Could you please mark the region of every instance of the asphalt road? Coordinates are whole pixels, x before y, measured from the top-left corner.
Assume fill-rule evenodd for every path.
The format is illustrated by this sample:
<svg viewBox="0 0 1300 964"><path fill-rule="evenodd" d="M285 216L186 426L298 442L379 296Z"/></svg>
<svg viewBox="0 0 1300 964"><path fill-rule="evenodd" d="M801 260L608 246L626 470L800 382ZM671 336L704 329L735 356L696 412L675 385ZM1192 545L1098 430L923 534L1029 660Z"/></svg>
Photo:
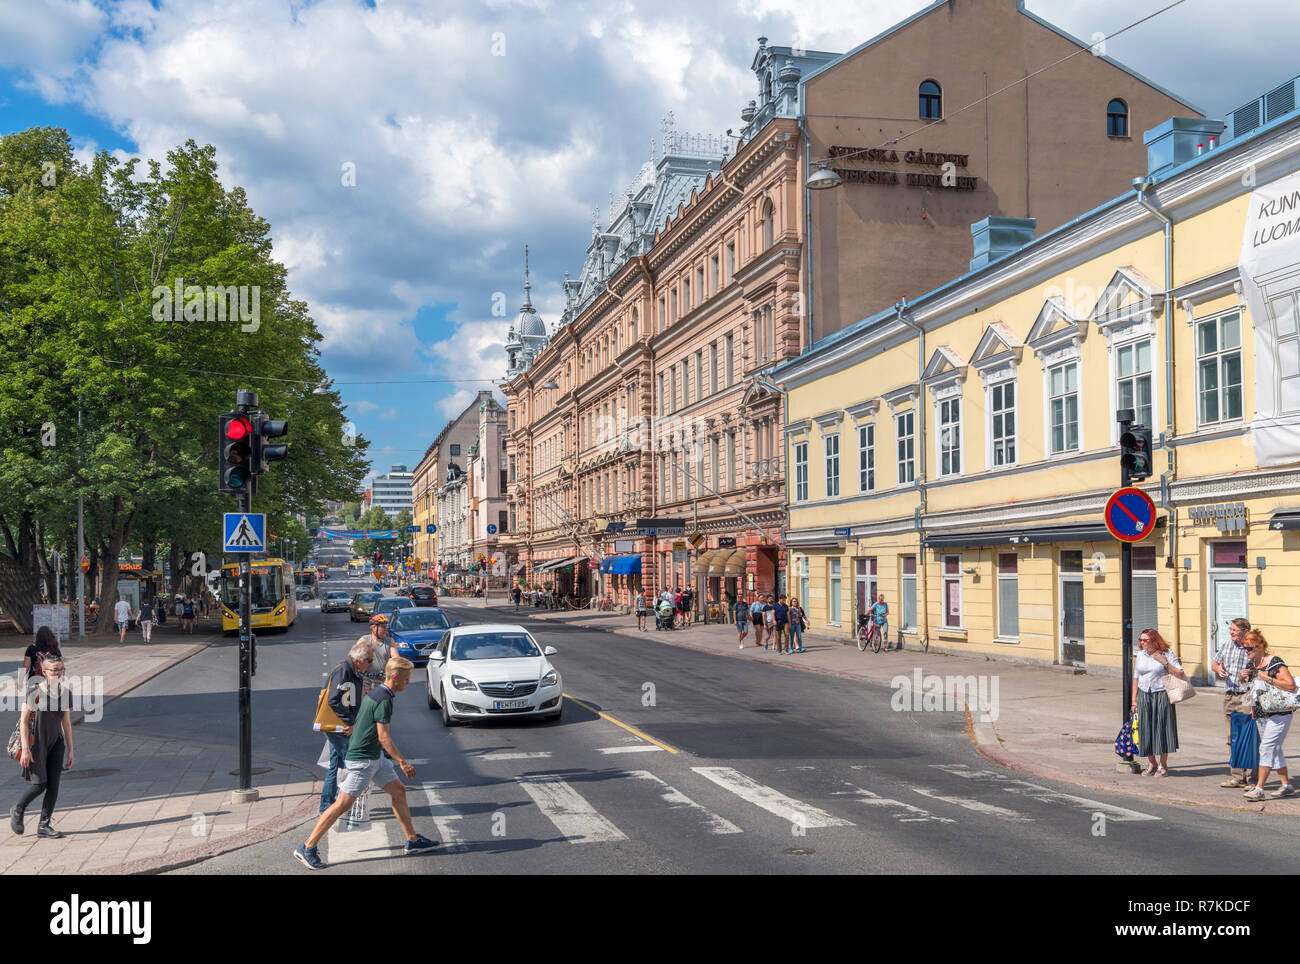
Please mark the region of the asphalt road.
<svg viewBox="0 0 1300 964"><path fill-rule="evenodd" d="M1284 819L1148 804L1001 770L976 754L958 713L893 711L885 688L810 672L698 652L659 642L652 632L638 638L564 627L476 603L446 601L453 620L525 622L541 644L555 646L566 697L562 722L549 724L502 720L447 729L426 703L423 669L397 701L393 737L418 770L408 789L417 829L444 842L434 856L402 857L402 837L383 794L375 791L368 825L332 832L321 848L331 873L838 873L1082 874L1213 873L1238 865L1261 873L1290 872L1297 831ZM323 742L309 727L322 677L366 628L343 614L321 615L312 603L288 634L261 637L254 703L255 748L274 757L312 762ZM110 707L105 727L236 744L236 651L232 641L184 662ZM181 874L312 873L290 857L311 824L299 831L179 870ZM1262 821L1276 834L1263 841Z"/></svg>

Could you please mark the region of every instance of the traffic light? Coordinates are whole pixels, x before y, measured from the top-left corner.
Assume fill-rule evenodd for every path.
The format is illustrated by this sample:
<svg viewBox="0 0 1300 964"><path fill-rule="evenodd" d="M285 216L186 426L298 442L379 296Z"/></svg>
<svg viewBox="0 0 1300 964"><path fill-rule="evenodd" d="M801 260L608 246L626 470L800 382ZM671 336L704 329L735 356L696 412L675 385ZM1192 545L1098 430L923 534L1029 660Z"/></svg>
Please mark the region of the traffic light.
<svg viewBox="0 0 1300 964"><path fill-rule="evenodd" d="M288 423L284 420L275 420L267 418L265 414L258 412L254 414L253 449L253 463L255 475L267 472L269 462L281 460L287 457L288 444L267 444L265 439L282 437L288 433Z"/></svg>
<svg viewBox="0 0 1300 964"><path fill-rule="evenodd" d="M1152 435L1151 430L1139 424L1129 426L1120 439L1121 455L1122 485L1127 486L1148 478L1153 474Z"/></svg>
<svg viewBox="0 0 1300 964"><path fill-rule="evenodd" d="M219 416L219 492L235 495L251 494L254 474L252 453L253 425L248 416L238 412L230 412Z"/></svg>

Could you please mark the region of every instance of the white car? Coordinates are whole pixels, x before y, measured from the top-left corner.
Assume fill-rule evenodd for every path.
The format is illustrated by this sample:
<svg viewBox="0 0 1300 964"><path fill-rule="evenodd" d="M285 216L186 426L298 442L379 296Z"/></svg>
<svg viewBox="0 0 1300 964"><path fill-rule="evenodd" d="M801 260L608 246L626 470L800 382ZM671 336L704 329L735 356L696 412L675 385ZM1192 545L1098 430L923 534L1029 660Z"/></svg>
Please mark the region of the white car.
<svg viewBox="0 0 1300 964"><path fill-rule="evenodd" d="M507 624L476 624L454 627L446 633L427 664L427 701L430 709L440 709L444 725L451 726L463 721L507 716L559 720L562 712L562 685L559 673L547 659L558 652L552 647L541 648L524 627Z"/></svg>

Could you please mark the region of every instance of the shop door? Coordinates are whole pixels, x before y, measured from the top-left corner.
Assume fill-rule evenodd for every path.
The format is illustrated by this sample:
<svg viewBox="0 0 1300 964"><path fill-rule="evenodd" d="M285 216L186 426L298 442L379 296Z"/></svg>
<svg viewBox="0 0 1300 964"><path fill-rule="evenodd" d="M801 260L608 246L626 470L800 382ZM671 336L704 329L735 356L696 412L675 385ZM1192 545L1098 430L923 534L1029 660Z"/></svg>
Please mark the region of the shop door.
<svg viewBox="0 0 1300 964"><path fill-rule="evenodd" d="M1086 657L1084 630L1084 611L1082 561L1082 551L1061 551L1060 556L1061 562L1059 580L1061 660L1062 664L1084 665Z"/></svg>
<svg viewBox="0 0 1300 964"><path fill-rule="evenodd" d="M1219 648L1230 639L1228 626L1234 618L1248 618L1248 602L1247 581L1244 574L1210 573L1210 592L1211 602L1207 635L1210 641L1210 651L1207 655L1207 662L1212 661ZM1219 685L1223 682L1214 676L1215 685Z"/></svg>

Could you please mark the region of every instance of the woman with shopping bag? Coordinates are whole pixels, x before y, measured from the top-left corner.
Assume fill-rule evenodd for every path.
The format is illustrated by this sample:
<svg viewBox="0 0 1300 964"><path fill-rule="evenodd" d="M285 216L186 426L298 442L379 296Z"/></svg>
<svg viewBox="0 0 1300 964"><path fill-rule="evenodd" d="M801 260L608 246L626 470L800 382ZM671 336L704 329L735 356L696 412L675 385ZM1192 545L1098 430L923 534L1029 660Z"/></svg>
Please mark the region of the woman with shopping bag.
<svg viewBox="0 0 1300 964"><path fill-rule="evenodd" d="M1242 680L1251 684L1249 696L1259 737L1259 762L1256 785L1246 792L1245 800L1260 801L1265 797L1264 786L1272 769L1277 771L1282 786L1271 796L1288 797L1294 793L1282 752L1282 746L1300 698L1295 680L1281 657L1270 654L1267 641L1259 631L1252 629L1243 636L1243 647L1251 657L1250 665L1242 671Z"/></svg>
<svg viewBox="0 0 1300 964"><path fill-rule="evenodd" d="M1176 711L1165 688L1165 676L1173 676L1176 680L1187 681L1180 662L1155 628L1142 630L1139 640L1141 649L1135 660L1130 711L1138 715L1138 746L1140 755L1146 756L1150 765L1141 772L1145 776L1167 777L1167 755L1178 750Z"/></svg>

